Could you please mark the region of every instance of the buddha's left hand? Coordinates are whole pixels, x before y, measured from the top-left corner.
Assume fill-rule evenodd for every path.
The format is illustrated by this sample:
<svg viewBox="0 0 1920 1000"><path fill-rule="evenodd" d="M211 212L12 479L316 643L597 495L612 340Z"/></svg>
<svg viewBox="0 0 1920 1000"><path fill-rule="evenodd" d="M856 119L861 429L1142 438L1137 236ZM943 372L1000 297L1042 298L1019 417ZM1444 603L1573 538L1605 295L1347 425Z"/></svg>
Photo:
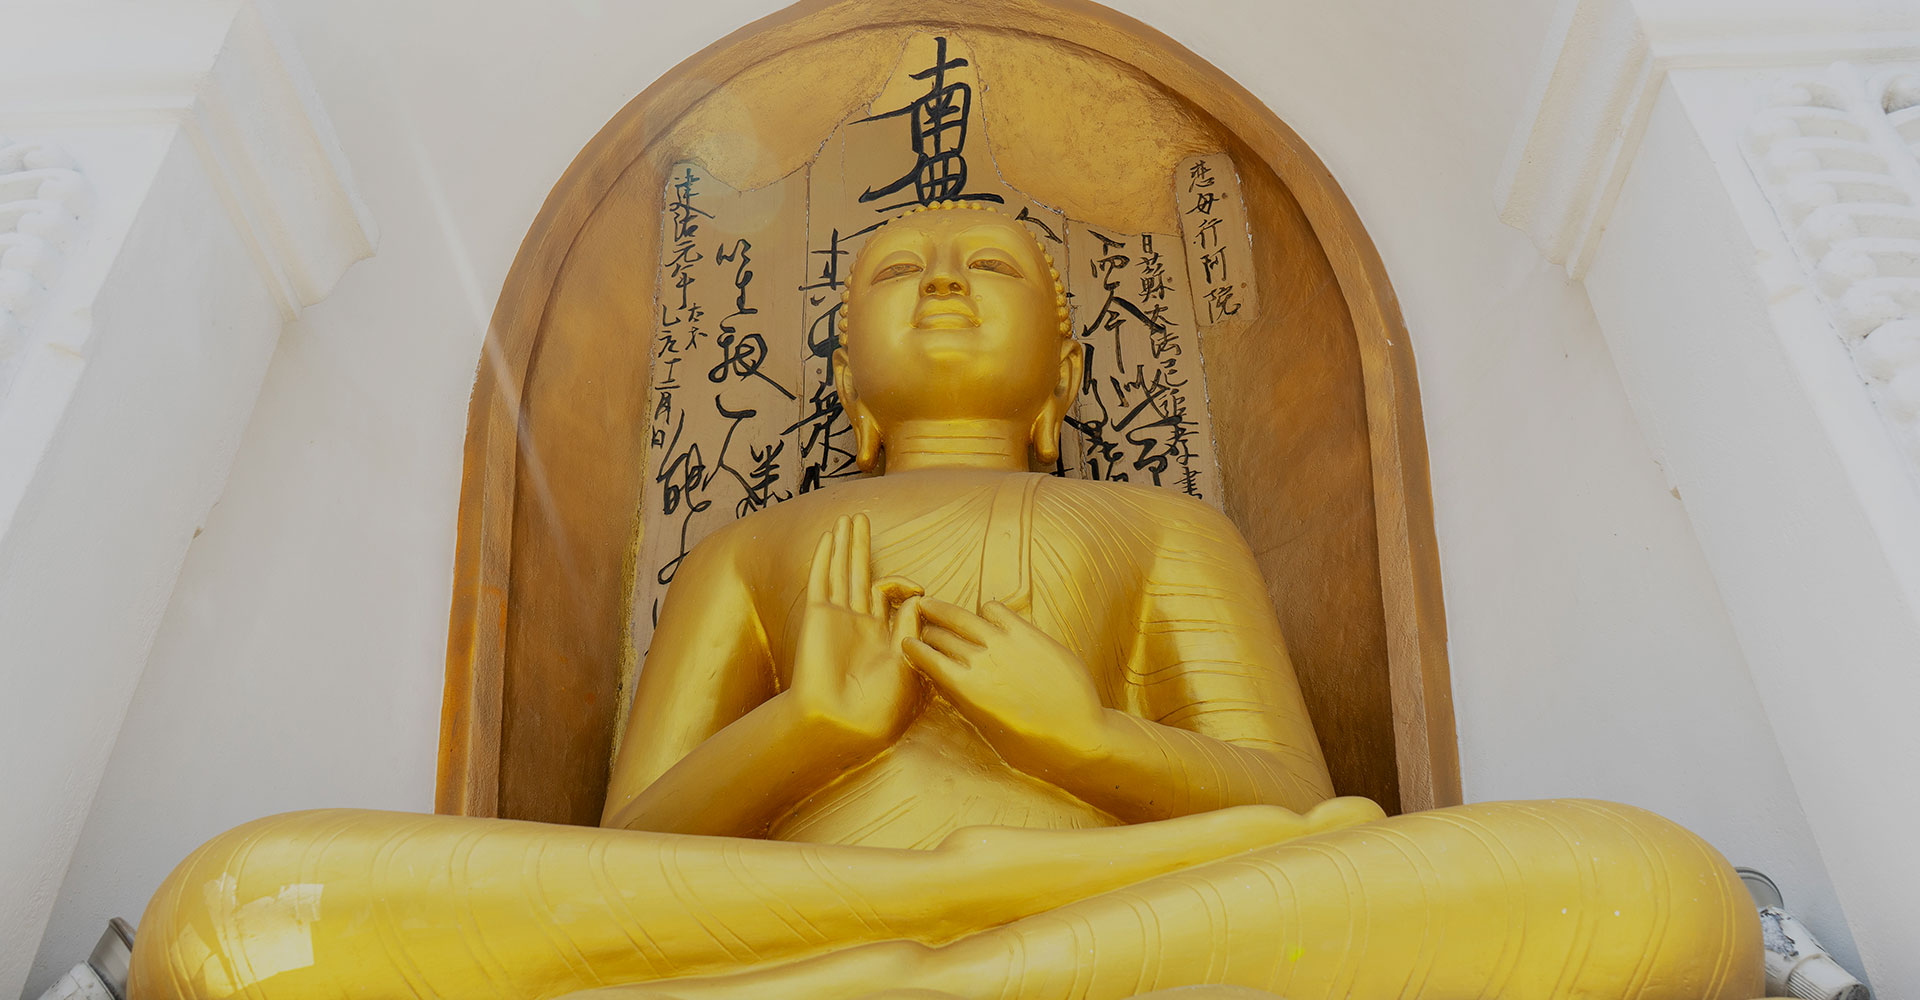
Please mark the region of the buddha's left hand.
<svg viewBox="0 0 1920 1000"><path fill-rule="evenodd" d="M919 670L1017 766L1046 771L1071 765L1101 745L1108 713L1082 660L1068 648L1002 604L989 601L978 615L950 603L923 597L919 636L904 639L901 647L909 663Z"/></svg>
<svg viewBox="0 0 1920 1000"><path fill-rule="evenodd" d="M1143 822L1240 805L1276 805L1305 813L1325 797L1291 775L1286 758L1269 748L1238 746L1202 733L1151 721L1104 705L1086 666L1075 653L1007 607L989 602L978 615L944 601L920 598L918 637L904 637L900 646L908 662L981 731L1009 765L1052 783L1127 822Z"/></svg>

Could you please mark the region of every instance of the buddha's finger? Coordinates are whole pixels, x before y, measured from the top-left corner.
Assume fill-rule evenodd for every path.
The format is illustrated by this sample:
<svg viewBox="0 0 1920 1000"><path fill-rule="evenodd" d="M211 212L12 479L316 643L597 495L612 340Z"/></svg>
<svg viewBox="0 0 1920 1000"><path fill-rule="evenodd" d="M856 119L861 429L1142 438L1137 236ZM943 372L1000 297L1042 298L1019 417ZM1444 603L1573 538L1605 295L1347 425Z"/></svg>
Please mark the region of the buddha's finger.
<svg viewBox="0 0 1920 1000"><path fill-rule="evenodd" d="M919 638L909 637L902 641L902 651L909 664L943 688L952 688L952 675L967 668Z"/></svg>
<svg viewBox="0 0 1920 1000"><path fill-rule="evenodd" d="M849 573L848 596L853 611L863 614L870 614L873 609L871 588L871 553L870 522L865 513L855 515L852 521L851 542L848 566Z"/></svg>
<svg viewBox="0 0 1920 1000"><path fill-rule="evenodd" d="M828 580L831 552L833 545L833 535L831 531L823 533L817 544L810 567L807 596L811 603L825 600L828 593Z"/></svg>
<svg viewBox="0 0 1920 1000"><path fill-rule="evenodd" d="M996 630L995 626L979 616L951 603L929 597L922 605L923 616L952 632L978 645L986 645Z"/></svg>
<svg viewBox="0 0 1920 1000"><path fill-rule="evenodd" d="M997 601L990 601L982 605L981 612L981 617L991 623L1005 627L1020 619L1018 615L1001 602Z"/></svg>
<svg viewBox="0 0 1920 1000"><path fill-rule="evenodd" d="M906 577L894 575L872 582L869 599L872 613L884 619L893 620L904 615L908 600L924 593L924 588ZM917 626L917 602L911 619Z"/></svg>
<svg viewBox="0 0 1920 1000"><path fill-rule="evenodd" d="M915 584L915 592L902 598L894 610L890 626L890 636L897 649L907 638L916 638L918 629L918 611L921 597ZM882 585L877 583L876 588Z"/></svg>
<svg viewBox="0 0 1920 1000"><path fill-rule="evenodd" d="M830 603L843 607L848 606L847 584L848 580L848 566L852 527L850 518L842 514L836 521L832 534L832 545L828 576L828 599Z"/></svg>
<svg viewBox="0 0 1920 1000"><path fill-rule="evenodd" d="M952 659L964 665L969 665L973 656L982 650L981 646L958 634L938 625L921 629L920 639Z"/></svg>
<svg viewBox="0 0 1920 1000"><path fill-rule="evenodd" d="M991 601L982 606L981 619L1007 633L1024 632L1045 637L1045 633L1018 612L998 601Z"/></svg>

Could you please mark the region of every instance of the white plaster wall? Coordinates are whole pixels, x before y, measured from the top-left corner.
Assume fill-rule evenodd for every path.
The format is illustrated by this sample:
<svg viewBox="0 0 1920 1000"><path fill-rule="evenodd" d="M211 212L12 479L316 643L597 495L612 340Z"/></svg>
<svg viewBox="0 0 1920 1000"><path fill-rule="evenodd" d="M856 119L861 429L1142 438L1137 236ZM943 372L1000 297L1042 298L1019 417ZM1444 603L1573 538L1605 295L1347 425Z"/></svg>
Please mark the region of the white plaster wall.
<svg viewBox="0 0 1920 1000"><path fill-rule="evenodd" d="M595 2L284 0L281 5L383 233L383 246L283 338L226 493L194 546L69 875L30 990L79 957L109 915L135 916L164 870L208 834L259 814L310 805L429 809L464 409L485 322L521 235L574 152L628 99L674 63L778 4L765 0L722 0L680 8ZM1473 799L1592 794L1655 808L1703 832L1734 860L1771 870L1847 959L1850 940L1729 624L1681 506L1636 425L1583 291L1494 216L1492 189L1554 12L1535 0L1443 4L1127 0L1117 6L1169 33L1241 81L1302 133L1341 181L1381 249L1413 334L1427 418L1467 794Z"/></svg>
<svg viewBox="0 0 1920 1000"><path fill-rule="evenodd" d="M82 828L99 781L197 521L218 496L282 317L278 306L258 282L225 280L223 273L253 274L254 257L232 226L188 139L176 128L155 126L128 130L115 141L77 135L71 144L105 194L95 223L103 229L82 254L84 292L55 304L75 309L78 328L64 349L77 381L70 406L14 410L15 417L61 416L0 551L0 858L0 984L19 985L67 866L67 850ZM166 196L141 200L149 189Z"/></svg>
<svg viewBox="0 0 1920 1000"><path fill-rule="evenodd" d="M1468 800L1581 795L1629 802L1669 815L1710 839L1735 863L1768 870L1835 952L1856 969L1850 935L1722 604L1681 504L1636 424L1582 288L1542 258L1524 235L1500 224L1491 206L1495 180L1526 99L1552 5L1512 2L1422 6L1375 2L1268 13L1273 31L1252 34L1237 27L1257 4L1202 3L1177 19L1137 1L1125 9L1159 26L1243 83L1303 135L1340 181L1376 241L1403 307L1417 358L1432 470L1465 789Z"/></svg>
<svg viewBox="0 0 1920 1000"><path fill-rule="evenodd" d="M1909 771L1920 750L1910 715L1920 693L1920 642L1912 609L1911 575L1920 568L1920 499L1837 334L1825 320L1737 149L1738 131L1758 106L1762 84L1745 74L1687 70L1664 86L1588 280L1634 404L1648 422L1663 429L1652 443L1675 472L1701 543L1719 568L1722 591L1795 777L1866 962L1884 996L1899 996L1920 983L1920 967L1903 924L1920 871L1908 842L1920 811Z"/></svg>
<svg viewBox="0 0 1920 1000"><path fill-rule="evenodd" d="M1723 34L1730 18L1750 29L1806 36L1853 31L1910 31L1914 23L1914 7L1909 0L1695 0L1633 0L1643 18L1655 23L1660 34L1669 39L1708 38Z"/></svg>

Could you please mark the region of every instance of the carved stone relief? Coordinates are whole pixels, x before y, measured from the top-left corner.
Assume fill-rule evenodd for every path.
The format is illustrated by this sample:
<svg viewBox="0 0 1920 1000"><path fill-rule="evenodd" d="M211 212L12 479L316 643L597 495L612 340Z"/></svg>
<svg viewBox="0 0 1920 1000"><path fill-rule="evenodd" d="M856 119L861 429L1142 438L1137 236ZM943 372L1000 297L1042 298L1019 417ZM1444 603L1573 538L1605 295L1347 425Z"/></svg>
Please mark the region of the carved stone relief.
<svg viewBox="0 0 1920 1000"><path fill-rule="evenodd" d="M28 330L61 269L65 253L80 233L89 188L73 162L63 151L43 143L15 142L0 137L0 398L4 398L28 346Z"/></svg>
<svg viewBox="0 0 1920 1000"><path fill-rule="evenodd" d="M1821 74L1804 76L1781 84L1749 130L1746 155L1805 269L1882 413L1910 460L1920 467L1920 70L1911 67L1869 68L1840 64Z"/></svg>

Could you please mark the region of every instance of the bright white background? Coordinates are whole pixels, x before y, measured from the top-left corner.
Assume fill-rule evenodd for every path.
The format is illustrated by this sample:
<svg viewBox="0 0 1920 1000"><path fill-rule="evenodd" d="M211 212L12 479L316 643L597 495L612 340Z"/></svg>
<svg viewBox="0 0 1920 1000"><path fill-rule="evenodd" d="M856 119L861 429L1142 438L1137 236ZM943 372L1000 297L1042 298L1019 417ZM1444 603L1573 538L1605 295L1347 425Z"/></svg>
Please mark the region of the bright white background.
<svg viewBox="0 0 1920 1000"><path fill-rule="evenodd" d="M772 0L713 0L685 5L564 0L277 0L381 232L380 248L283 334L223 495L191 547L26 988L31 997L84 954L109 916L137 917L157 880L205 837L265 813L330 805L430 811L465 410L486 322L517 245L549 190L579 148L628 100L681 59L780 5ZM1527 102L1556 11L1543 0L1408 3L1404 0L1129 0L1116 4L1210 59L1266 102L1317 150L1352 199L1383 255L1413 337L1428 432L1466 792L1469 800L1591 795L1653 808L1705 834L1733 861L1769 870L1842 959L1854 966L1850 937L1686 510L1637 425L1583 289L1495 216L1495 181Z"/></svg>

